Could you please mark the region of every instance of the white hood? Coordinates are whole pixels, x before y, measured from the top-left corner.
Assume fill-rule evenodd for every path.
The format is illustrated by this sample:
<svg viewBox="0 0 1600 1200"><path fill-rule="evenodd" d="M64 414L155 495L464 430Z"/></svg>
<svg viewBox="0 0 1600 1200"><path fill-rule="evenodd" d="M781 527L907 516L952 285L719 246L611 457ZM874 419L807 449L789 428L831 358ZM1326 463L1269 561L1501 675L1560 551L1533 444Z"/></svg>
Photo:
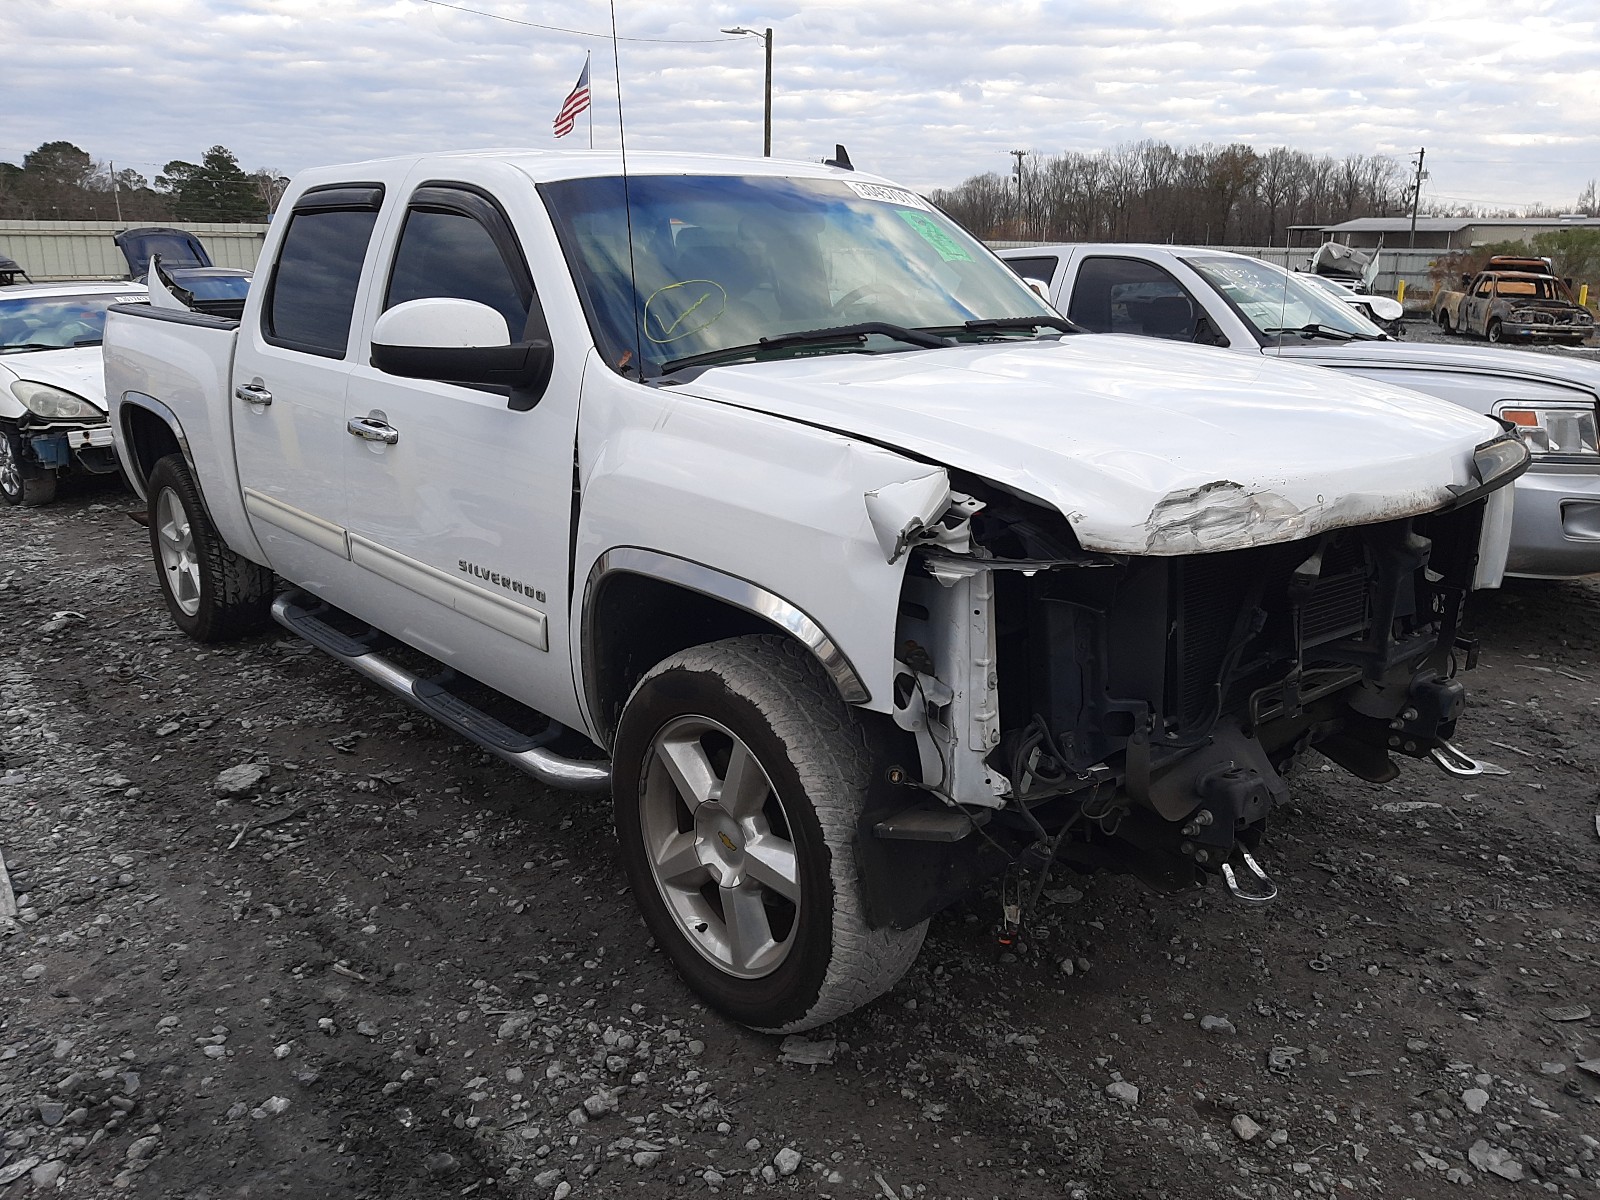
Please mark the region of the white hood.
<svg viewBox="0 0 1600 1200"><path fill-rule="evenodd" d="M1448 485L1470 484L1473 449L1502 432L1493 421L1444 401L1307 367L1122 336L1073 336L1057 341L978 345L867 356L851 354L712 368L682 387L683 391L866 438L1004 484L1059 508L1086 549L1114 553L1185 554L1292 540L1332 528L1388 520L1441 508L1453 498Z"/></svg>
<svg viewBox="0 0 1600 1200"><path fill-rule="evenodd" d="M21 407L11 394L9 385L15 379L44 383L72 392L104 412L106 408L102 347L94 345L61 349L20 352L0 356L0 411L15 409L20 412Z"/></svg>

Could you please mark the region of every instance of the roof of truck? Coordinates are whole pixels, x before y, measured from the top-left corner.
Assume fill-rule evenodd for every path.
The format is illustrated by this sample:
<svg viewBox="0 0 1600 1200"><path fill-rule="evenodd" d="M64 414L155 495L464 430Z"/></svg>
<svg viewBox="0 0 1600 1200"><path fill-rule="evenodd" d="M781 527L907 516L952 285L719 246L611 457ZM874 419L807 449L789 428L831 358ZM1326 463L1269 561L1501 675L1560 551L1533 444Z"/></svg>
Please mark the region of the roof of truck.
<svg viewBox="0 0 1600 1200"><path fill-rule="evenodd" d="M313 169L304 173L304 177L349 179L357 168L455 161L462 159L500 161L514 167L537 182L621 174L623 159L616 150L501 148L486 148L427 154L395 156ZM644 151L626 155L629 174L765 175L849 179L877 183L891 182L869 173L828 166L820 162L754 156Z"/></svg>

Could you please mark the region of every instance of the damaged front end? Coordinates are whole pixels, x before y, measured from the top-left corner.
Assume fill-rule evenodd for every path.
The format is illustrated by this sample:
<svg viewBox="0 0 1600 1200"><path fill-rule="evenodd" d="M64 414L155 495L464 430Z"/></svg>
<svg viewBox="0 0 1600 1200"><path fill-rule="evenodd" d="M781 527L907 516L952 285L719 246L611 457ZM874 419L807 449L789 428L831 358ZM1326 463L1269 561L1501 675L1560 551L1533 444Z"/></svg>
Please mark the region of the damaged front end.
<svg viewBox="0 0 1600 1200"><path fill-rule="evenodd" d="M1169 520L1161 547L1141 556L1085 552L1062 515L985 482L941 471L868 497L868 513L889 561L909 555L899 612L893 718L903 734L899 752L886 748L858 841L875 921L902 926L921 920L999 870L1059 865L1132 874L1161 891L1189 888L1218 875L1242 899L1269 899L1275 889L1253 856L1273 807L1288 797L1285 775L1298 755L1313 748L1362 779L1381 782L1398 774L1393 755L1428 759L1460 774L1475 766L1449 744L1467 699L1457 671L1475 665L1475 644L1461 632L1464 601L1505 539L1502 488L1526 467L1526 456L1508 439L1481 446L1476 480L1435 511L1295 538L1271 504L1241 513L1260 524L1264 544L1200 553L1217 513L1195 505L1189 535Z"/></svg>

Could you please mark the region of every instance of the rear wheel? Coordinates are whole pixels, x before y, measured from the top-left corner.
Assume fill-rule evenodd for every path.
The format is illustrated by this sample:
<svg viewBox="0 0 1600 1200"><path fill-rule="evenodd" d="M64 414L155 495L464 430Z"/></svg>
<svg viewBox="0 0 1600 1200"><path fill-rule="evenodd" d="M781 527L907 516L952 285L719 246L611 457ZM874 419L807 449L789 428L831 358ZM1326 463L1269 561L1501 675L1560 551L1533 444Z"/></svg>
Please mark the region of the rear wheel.
<svg viewBox="0 0 1600 1200"><path fill-rule="evenodd" d="M268 623L273 577L270 571L238 555L225 544L207 514L187 465L180 454L163 457L150 474L148 489L148 529L159 582L173 620L184 633L201 643L231 640L258 631Z"/></svg>
<svg viewBox="0 0 1600 1200"><path fill-rule="evenodd" d="M1454 332L1450 312L1446 309L1440 309L1437 315L1437 323L1442 331L1447 334Z"/></svg>
<svg viewBox="0 0 1600 1200"><path fill-rule="evenodd" d="M617 830L630 883L649 929L691 987L722 1013L762 1031L791 1032L816 1027L863 1005L889 989L911 965L924 939L926 921L909 930L869 929L852 843L865 798L869 759L861 729L809 652L779 636L752 636L691 648L657 665L639 683L625 708L617 735L613 784Z"/></svg>
<svg viewBox="0 0 1600 1200"><path fill-rule="evenodd" d="M0 426L0 499L11 505L34 506L45 504L54 498L57 488L56 472L28 460L22 438L16 430L7 426Z"/></svg>

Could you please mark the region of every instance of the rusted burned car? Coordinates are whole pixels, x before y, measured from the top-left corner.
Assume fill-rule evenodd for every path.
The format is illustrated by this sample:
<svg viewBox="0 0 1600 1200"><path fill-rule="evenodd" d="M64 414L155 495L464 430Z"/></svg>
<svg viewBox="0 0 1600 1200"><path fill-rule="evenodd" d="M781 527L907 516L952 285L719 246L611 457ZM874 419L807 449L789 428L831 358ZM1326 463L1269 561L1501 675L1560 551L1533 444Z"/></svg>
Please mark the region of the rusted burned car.
<svg viewBox="0 0 1600 1200"><path fill-rule="evenodd" d="M1492 342L1517 341L1580 344L1593 330L1594 317L1574 300L1566 282L1553 274L1541 259L1491 259L1488 268L1473 276L1462 275L1462 290L1442 291L1434 302L1434 319L1443 331L1483 336Z"/></svg>

